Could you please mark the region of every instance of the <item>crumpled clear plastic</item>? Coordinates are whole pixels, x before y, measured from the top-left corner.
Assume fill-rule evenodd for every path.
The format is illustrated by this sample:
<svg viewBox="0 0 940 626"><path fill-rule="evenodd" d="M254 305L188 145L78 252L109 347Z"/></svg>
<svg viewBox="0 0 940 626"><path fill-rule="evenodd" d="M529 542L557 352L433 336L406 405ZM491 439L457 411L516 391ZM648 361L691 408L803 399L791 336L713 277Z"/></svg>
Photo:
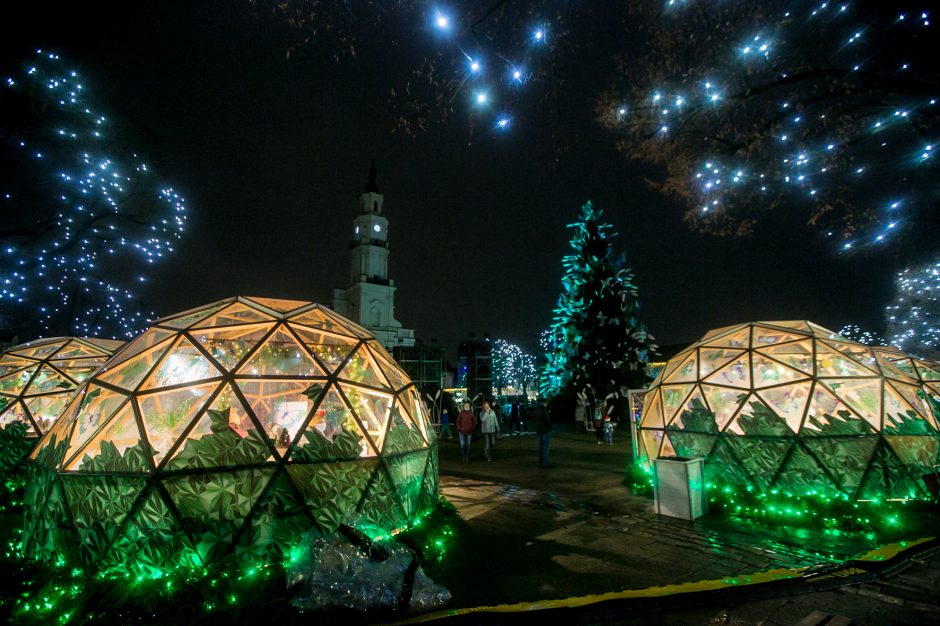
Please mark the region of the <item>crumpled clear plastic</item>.
<svg viewBox="0 0 940 626"><path fill-rule="evenodd" d="M316 533L305 533L295 553L300 555L288 568L288 585L303 584L290 603L303 610L343 608L360 611L385 610L418 613L440 608L451 599L451 594L445 587L435 584L416 563L414 552L393 540L374 544L370 556L338 533L328 536ZM410 597L407 583L410 579Z"/></svg>

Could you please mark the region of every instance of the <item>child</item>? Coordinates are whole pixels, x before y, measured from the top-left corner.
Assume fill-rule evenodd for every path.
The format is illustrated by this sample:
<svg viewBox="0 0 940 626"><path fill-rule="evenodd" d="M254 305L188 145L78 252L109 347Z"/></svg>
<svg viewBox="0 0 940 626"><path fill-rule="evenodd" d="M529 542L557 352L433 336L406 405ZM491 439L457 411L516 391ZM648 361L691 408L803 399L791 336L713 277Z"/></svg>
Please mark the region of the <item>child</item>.
<svg viewBox="0 0 940 626"><path fill-rule="evenodd" d="M448 410L445 408L442 412L440 419L440 439L451 439L452 435Z"/></svg>
<svg viewBox="0 0 940 626"><path fill-rule="evenodd" d="M603 420L603 434L604 442L608 445L613 445L613 433L615 425L611 420L610 415L604 415Z"/></svg>

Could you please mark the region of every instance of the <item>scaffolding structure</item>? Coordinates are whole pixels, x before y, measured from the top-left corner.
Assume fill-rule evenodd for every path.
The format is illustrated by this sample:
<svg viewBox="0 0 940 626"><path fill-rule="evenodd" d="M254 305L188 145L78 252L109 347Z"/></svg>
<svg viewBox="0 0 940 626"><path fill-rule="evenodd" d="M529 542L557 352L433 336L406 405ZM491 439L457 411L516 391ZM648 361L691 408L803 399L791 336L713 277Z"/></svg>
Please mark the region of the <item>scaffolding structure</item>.
<svg viewBox="0 0 940 626"><path fill-rule="evenodd" d="M392 354L399 365L422 392L426 394L431 394L442 388L445 364L445 353L442 346L430 344L418 343L413 346L395 346Z"/></svg>
<svg viewBox="0 0 940 626"><path fill-rule="evenodd" d="M488 398L493 394L493 369L492 344L485 337L483 341L473 340L473 339L460 343L458 349L458 375L457 386L467 388L467 398L473 400L478 396Z"/></svg>

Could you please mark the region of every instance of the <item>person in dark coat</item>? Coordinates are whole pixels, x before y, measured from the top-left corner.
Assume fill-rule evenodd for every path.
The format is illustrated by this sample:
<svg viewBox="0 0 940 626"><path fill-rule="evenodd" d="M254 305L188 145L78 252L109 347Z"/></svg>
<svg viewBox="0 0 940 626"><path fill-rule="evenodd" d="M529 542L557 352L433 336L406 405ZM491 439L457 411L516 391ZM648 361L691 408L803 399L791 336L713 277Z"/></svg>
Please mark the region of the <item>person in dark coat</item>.
<svg viewBox="0 0 940 626"><path fill-rule="evenodd" d="M549 467L548 458L552 427L551 421L547 410L544 410L539 413L536 429L538 439L539 467L545 468Z"/></svg>

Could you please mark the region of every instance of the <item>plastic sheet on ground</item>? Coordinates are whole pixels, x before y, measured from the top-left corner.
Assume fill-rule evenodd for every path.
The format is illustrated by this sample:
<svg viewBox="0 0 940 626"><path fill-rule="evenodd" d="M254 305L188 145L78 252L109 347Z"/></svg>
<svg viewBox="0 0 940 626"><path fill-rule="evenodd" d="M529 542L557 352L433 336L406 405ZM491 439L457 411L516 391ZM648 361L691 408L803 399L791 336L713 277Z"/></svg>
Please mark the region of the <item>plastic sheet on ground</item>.
<svg viewBox="0 0 940 626"><path fill-rule="evenodd" d="M414 553L408 548L392 540L372 544L367 552L352 543L340 533L328 536L307 532L303 537L298 551L302 556L294 561L287 572L289 585L303 584L292 601L293 605L302 610L333 609L350 609L360 611L384 610L397 612L418 613L440 608L451 599L450 592L427 577L417 563Z"/></svg>

